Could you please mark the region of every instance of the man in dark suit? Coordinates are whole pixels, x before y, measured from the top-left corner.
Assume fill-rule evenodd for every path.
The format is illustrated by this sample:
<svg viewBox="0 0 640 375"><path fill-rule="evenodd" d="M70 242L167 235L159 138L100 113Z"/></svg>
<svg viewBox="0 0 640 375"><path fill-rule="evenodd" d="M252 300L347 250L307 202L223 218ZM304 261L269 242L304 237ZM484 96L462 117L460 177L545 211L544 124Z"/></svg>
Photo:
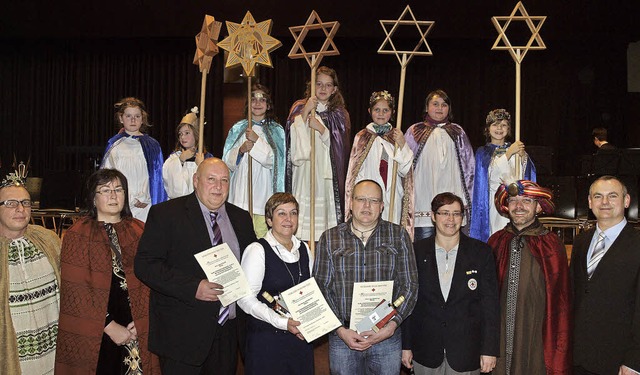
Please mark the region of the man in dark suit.
<svg viewBox="0 0 640 375"><path fill-rule="evenodd" d="M583 233L576 238L574 242L571 269L573 279L575 303L574 332L574 374L638 374L640 370L640 235L624 217L625 208L629 207L630 199L626 186L617 178L612 176L602 176L591 184L588 199L589 205L597 220L596 228Z"/></svg>
<svg viewBox="0 0 640 375"><path fill-rule="evenodd" d="M494 368L499 350L499 303L496 270L491 248L485 243L468 237L460 232L464 212L462 200L452 193L442 193L433 198L431 217L435 227L435 236L420 240L414 244L419 282L418 299L412 315L402 325L403 352L402 359L404 365L409 368L413 367L416 375L461 373L470 375L489 372Z"/></svg>
<svg viewBox="0 0 640 375"><path fill-rule="evenodd" d="M242 337L243 323L242 312L232 304L229 310L222 309L218 297L223 291L221 285L209 282L195 258L195 254L223 242L227 243L239 260L245 247L256 240L251 219L247 212L226 202L229 190L229 171L224 162L216 158L208 158L201 163L193 177L195 193L156 205L151 208L135 261L135 275L151 288L149 349L159 356L163 374L235 374L238 343Z"/></svg>
<svg viewBox="0 0 640 375"><path fill-rule="evenodd" d="M593 129L592 133L594 145L599 148L598 149L597 153L600 153L600 151L610 151L618 149L615 146L608 142L607 137L607 129L602 127L598 127Z"/></svg>

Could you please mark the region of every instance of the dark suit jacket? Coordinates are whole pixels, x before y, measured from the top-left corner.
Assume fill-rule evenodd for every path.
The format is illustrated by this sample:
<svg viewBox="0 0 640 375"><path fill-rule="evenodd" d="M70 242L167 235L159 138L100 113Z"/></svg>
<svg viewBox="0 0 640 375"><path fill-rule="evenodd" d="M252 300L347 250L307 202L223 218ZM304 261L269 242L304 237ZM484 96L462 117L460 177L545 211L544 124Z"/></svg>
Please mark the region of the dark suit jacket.
<svg viewBox="0 0 640 375"><path fill-rule="evenodd" d="M195 194L184 196L151 207L135 260L135 275L151 288L150 305L150 322L149 349L156 354L193 365L201 365L206 357L219 327L217 323L220 306L220 302L207 302L196 300L195 296L199 284L206 276L193 255L209 248L211 243L207 227ZM237 237L241 252L256 239L250 215L245 211L229 203L225 203L226 210Z"/></svg>
<svg viewBox="0 0 640 375"><path fill-rule="evenodd" d="M587 277L586 257L595 229L583 233L574 240L571 268L574 287L574 364L579 365L592 372L600 374L617 374L619 367L623 364L640 371L640 233L628 223L600 261L590 281Z"/></svg>
<svg viewBox="0 0 640 375"><path fill-rule="evenodd" d="M435 236L414 243L419 279L418 299L412 314L402 325L403 350L412 349L414 360L427 367L436 368L443 362L445 349L448 362L453 369L459 372L472 371L479 368L480 355L498 356L500 331L499 302L495 261L490 247L485 243L468 237L461 233L451 288L446 303L442 295L437 268L435 252Z"/></svg>
<svg viewBox="0 0 640 375"><path fill-rule="evenodd" d="M617 150L617 148L613 145L609 143L605 143L598 148L598 152L601 151L608 151Z"/></svg>

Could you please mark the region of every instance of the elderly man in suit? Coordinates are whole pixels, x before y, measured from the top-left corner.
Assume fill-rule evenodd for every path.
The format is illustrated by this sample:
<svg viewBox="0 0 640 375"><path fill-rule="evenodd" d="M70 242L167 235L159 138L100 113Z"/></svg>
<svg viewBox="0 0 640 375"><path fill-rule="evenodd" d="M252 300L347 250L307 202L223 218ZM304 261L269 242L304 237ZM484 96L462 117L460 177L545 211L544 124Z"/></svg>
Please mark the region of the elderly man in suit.
<svg viewBox="0 0 640 375"><path fill-rule="evenodd" d="M193 255L216 245L226 242L239 260L245 247L256 240L250 216L247 212L227 202L229 190L229 170L222 160L210 157L201 163L193 177L194 193L156 205L151 208L135 261L135 275L151 288L149 349L159 355L163 374L235 374L238 342L242 341L244 321L241 310L232 304L229 309L221 307L218 297L223 291L221 285L209 281Z"/></svg>
<svg viewBox="0 0 640 375"><path fill-rule="evenodd" d="M630 199L626 186L618 178L611 176L602 176L593 182L590 188L588 198L589 206L598 220L595 228L583 233L575 239L571 267L574 289L575 306L574 329L574 374L640 374L640 286L640 233L627 222L624 215L625 208L629 207Z"/></svg>
<svg viewBox="0 0 640 375"><path fill-rule="evenodd" d="M418 298L413 314L402 324L402 336L403 346L402 363L409 368L413 367L416 375L456 374L474 375L494 369L499 349L500 323L497 278L492 249L485 243L468 237L460 231L464 213L462 199L454 194L448 192L436 195L431 204L431 217L435 227L435 236L417 241L414 245L419 281Z"/></svg>

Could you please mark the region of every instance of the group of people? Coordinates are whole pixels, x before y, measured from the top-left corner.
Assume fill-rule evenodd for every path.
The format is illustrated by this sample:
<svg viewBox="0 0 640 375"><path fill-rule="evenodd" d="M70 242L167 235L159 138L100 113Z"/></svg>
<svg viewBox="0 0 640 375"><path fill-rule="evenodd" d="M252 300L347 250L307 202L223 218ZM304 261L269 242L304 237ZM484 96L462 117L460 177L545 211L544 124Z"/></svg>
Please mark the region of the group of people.
<svg viewBox="0 0 640 375"><path fill-rule="evenodd" d="M304 98L293 104L284 127L277 122L272 96L268 88L260 84L253 85L249 102L245 105L245 116L250 112L251 124L245 119L238 122L230 129L224 147L222 159L231 171L230 202L246 211L252 201L252 217L257 237L262 237L267 231L264 208L266 202L273 193L286 191L292 193L300 203L300 223L297 236L304 241L318 241L324 231L350 218L351 197L356 182L369 178L383 187L383 199L388 209L383 214L383 218L405 227L413 240L427 238L435 232L430 213L430 201L440 192L452 192L463 199L465 233L484 241L507 223L492 204L496 188L504 181L536 180L535 169L521 141L510 142L511 116L505 109L495 109L488 114L484 131L487 143L474 153L464 129L453 121L451 100L444 90L436 90L428 94L425 101L424 119L410 127L405 134L393 124L396 100L387 90L371 93L368 110L372 121L356 135L350 148L351 126L336 72L329 67L318 67L313 97L309 85ZM204 150L197 152L198 128L197 107L192 108L180 122L176 130L177 141L175 150L163 164L159 143L145 133L150 125L144 103L137 98L125 98L116 104L115 118L120 130L107 144L102 167L119 169L127 178L131 186L129 199L133 216L145 222L151 205L193 192L191 177L203 159L213 156ZM310 217L311 181L314 185L314 219ZM315 159L314 179L311 178L311 158ZM310 150L311 137L315 138L316 149ZM312 221L314 238L310 238Z"/></svg>
<svg viewBox="0 0 640 375"><path fill-rule="evenodd" d="M624 218L630 199L625 184L613 176L598 177L589 189L589 205L598 221L595 228L576 237L570 269L564 244L536 218L554 212L553 193L535 182L535 170L521 142L507 143L511 118L505 110L490 111L484 128L488 143L474 154L462 126L452 123L451 100L441 89L427 95L424 121L412 125L405 134L391 125L395 100L386 90L373 93L370 99L371 124L357 134L349 157L350 123L334 70L319 67L314 95L295 103L284 128L276 122L270 90L255 84L246 110L252 113L252 124L240 120L229 132L222 160L197 150L197 109L191 110L178 124L176 149L165 162L157 142L144 133L149 117L141 100L128 97L116 104L116 120L123 129L109 141L101 168L87 180L87 214L67 230L62 242L49 230L30 224L31 199L19 175L8 175L0 187L0 295L3 299L0 323L0 374L236 374L238 349L247 374L314 374L313 348L298 328L302 323L277 312L269 298L313 277L341 326L328 334L331 374L399 374L402 364L417 374L638 374L640 365L640 252L640 234ZM381 329L356 332L351 321L354 283L393 281L392 299L405 298L393 317ZM209 281L193 254L226 242L246 274L251 294L225 307L219 300L224 285ZM315 158L315 238L310 235L310 159ZM250 159L254 191L247 190ZM316 137L315 153L309 152L310 137ZM306 244L317 240L314 254ZM247 212L251 193L254 212Z"/></svg>

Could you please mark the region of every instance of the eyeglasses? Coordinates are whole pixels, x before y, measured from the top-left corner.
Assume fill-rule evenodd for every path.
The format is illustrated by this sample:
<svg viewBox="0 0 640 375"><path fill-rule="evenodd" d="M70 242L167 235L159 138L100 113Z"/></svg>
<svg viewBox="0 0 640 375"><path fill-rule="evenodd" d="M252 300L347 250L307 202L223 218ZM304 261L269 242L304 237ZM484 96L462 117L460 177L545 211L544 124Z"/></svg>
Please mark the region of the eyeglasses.
<svg viewBox="0 0 640 375"><path fill-rule="evenodd" d="M449 218L453 217L454 218L461 218L463 215L464 214L460 211L456 211L452 212L448 211L436 211L435 213L439 216L443 216Z"/></svg>
<svg viewBox="0 0 640 375"><path fill-rule="evenodd" d="M529 198L520 198L512 197L507 199L507 201L509 205L515 205L519 202L526 205L532 205L537 202L535 199Z"/></svg>
<svg viewBox="0 0 640 375"><path fill-rule="evenodd" d="M33 205L32 204L31 200L27 199L19 201L20 200L7 200L0 202L0 206L4 206L10 208L17 208L20 203L24 208L29 208Z"/></svg>
<svg viewBox="0 0 640 375"><path fill-rule="evenodd" d="M357 197L356 197L352 198L358 203L361 204L365 204L365 202L367 202L371 205L378 205L382 203L382 199L380 198Z"/></svg>
<svg viewBox="0 0 640 375"><path fill-rule="evenodd" d="M121 195L124 194L124 188L120 188L122 187L114 189L104 188L99 189L96 193L105 196L109 196L114 193L117 195Z"/></svg>

